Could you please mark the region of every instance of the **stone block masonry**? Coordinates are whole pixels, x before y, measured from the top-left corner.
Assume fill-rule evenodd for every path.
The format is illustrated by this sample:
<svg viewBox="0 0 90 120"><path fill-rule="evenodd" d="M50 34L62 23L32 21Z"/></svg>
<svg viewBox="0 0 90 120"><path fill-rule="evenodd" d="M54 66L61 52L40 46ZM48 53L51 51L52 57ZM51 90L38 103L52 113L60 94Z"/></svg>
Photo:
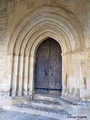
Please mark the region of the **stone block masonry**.
<svg viewBox="0 0 90 120"><path fill-rule="evenodd" d="M4 64L3 66L5 58L4 54L5 50L5 37L6 33L7 19L7 9L5 5L3 5L0 9L0 91L2 89L1 84L2 84L3 70ZM1 5L1 4L0 3L0 5Z"/></svg>
<svg viewBox="0 0 90 120"><path fill-rule="evenodd" d="M90 102L90 0L0 0L0 91L1 91L10 97L23 97L27 95L31 96L35 93L34 88L35 83L34 80L35 71L34 73L36 58L36 51L40 44L47 38L52 38L56 40L60 45L62 49L62 95L65 96L70 99L70 97L76 98L83 101L84 100L89 100Z"/></svg>

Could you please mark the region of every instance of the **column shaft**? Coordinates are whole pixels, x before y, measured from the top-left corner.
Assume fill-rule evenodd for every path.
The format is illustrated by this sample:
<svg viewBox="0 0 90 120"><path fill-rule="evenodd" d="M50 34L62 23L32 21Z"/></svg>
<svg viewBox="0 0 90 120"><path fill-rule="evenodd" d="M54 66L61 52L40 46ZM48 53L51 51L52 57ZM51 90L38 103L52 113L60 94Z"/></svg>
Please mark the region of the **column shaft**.
<svg viewBox="0 0 90 120"><path fill-rule="evenodd" d="M29 58L27 57L25 57L25 62L24 75L24 92L23 90L24 95L27 95L28 93L28 79L29 67Z"/></svg>
<svg viewBox="0 0 90 120"><path fill-rule="evenodd" d="M30 71L29 84L29 94L32 95L33 95L34 91L34 73L35 61L35 57L31 56L30 59Z"/></svg>
<svg viewBox="0 0 90 120"><path fill-rule="evenodd" d="M14 56L13 67L13 75L12 88L12 95L13 97L16 96L17 92L17 84L18 72L18 57L20 56L16 55Z"/></svg>
<svg viewBox="0 0 90 120"><path fill-rule="evenodd" d="M20 56L19 65L19 73L18 86L18 96L22 96L23 92L23 74L24 70L23 72L24 61L24 57L22 56Z"/></svg>
<svg viewBox="0 0 90 120"><path fill-rule="evenodd" d="M12 72L13 60L13 55L11 54L12 55L8 55L7 58L7 74L8 86L8 95L11 95L11 89L12 85L11 87L12 81Z"/></svg>

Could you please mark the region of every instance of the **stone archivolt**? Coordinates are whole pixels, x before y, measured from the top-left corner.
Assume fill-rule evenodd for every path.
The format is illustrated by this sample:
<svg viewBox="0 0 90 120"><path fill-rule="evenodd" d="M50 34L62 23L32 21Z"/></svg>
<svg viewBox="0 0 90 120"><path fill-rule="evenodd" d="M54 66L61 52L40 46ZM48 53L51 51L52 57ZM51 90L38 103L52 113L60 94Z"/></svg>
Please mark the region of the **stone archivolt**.
<svg viewBox="0 0 90 120"><path fill-rule="evenodd" d="M68 71L67 67L71 66L74 63L72 62L77 56L77 60L80 53L78 52L83 52L83 49L85 45L83 30L81 25L75 16L69 12L61 8L53 7L41 7L31 12L22 19L17 25L12 33L9 41L7 47L7 75L8 85L6 91L9 95L13 96L32 95L33 95L34 91L34 69L35 61L36 51L41 42L43 42L46 38L50 37L56 40L60 45L62 49L62 56L63 62L62 66L63 70L62 75L62 84L63 88L62 95L69 95L80 98L80 82L76 81L75 85L71 84L70 79L71 81L70 75L71 76L70 70ZM75 73L75 76L73 76L73 82L77 79ZM78 66L80 66L80 63L77 63ZM68 78L65 78L67 74ZM69 63L66 62L70 61L69 62ZM79 67L75 68L78 69L78 68ZM79 72L80 74L80 69Z"/></svg>
<svg viewBox="0 0 90 120"><path fill-rule="evenodd" d="M73 52L74 52L81 49L84 45L84 40L83 30L75 16L68 12L60 8L52 7L40 7L42 8L38 8L38 9L31 12L22 19L12 33L12 34L9 41L8 46L8 53L11 53L16 52L14 53L19 54L21 45L23 45L22 43L27 40L28 41L30 41L32 36L35 34L36 36L36 32L40 30L47 29L44 31L50 31L50 29L52 33L56 33L54 29L58 29L59 35L60 38L64 39L65 43L62 42L64 41L61 41L61 46L66 47L64 48L62 48L64 54L65 52L67 53L71 51ZM16 51L16 50L18 46L18 51ZM48 27L48 28L44 26L47 25ZM39 35L37 34L37 36L41 36ZM27 44L25 44L26 46L27 48ZM18 44L19 46L16 45ZM65 36L65 40L64 38ZM67 50L71 50L69 51ZM52 27L54 28L51 28ZM70 48L67 48L68 47Z"/></svg>

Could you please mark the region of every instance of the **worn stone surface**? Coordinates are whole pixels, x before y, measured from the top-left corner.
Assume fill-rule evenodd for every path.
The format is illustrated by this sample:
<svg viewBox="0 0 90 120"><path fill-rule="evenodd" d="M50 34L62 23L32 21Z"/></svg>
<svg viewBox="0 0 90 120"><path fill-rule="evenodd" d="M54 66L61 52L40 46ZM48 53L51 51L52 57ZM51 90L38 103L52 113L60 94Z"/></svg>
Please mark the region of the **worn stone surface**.
<svg viewBox="0 0 90 120"><path fill-rule="evenodd" d="M46 6L42 7L42 6L33 11L26 15L24 19L21 20L19 24L15 29L7 45L7 67L5 76L4 76L6 81L10 81L8 82L7 83L7 87L5 87L5 91L12 95L12 96L16 96L17 94L21 95L26 93L32 95L34 92L34 73L36 50L41 42L46 38L49 37L53 38L61 45L62 51L62 60L63 58L62 65L62 70L63 68L62 75L63 73L62 80L62 86L64 86L64 77L66 74L70 74L69 77L71 80L68 80L67 87L67 92L63 91L63 95L65 92L68 96L70 94L71 96L79 98L80 96L79 92L80 90L79 86L81 77L80 74L81 74L80 67L78 70L78 66L80 66L81 62L80 57L82 60L80 52L85 52L85 49L82 49L84 45L84 35L82 27L75 16L74 16L69 12L61 8L56 7ZM66 65L68 60L68 64L69 66L69 62L75 69L69 68L68 66L64 67ZM29 90L27 88L28 86L23 85L28 84L27 82L27 78L29 83ZM29 69L28 70L27 76L26 73L24 74L25 69ZM72 85L73 81L77 82L75 86ZM77 58L76 66L75 63L75 59L73 58ZM7 35L9 31L9 32L10 27L8 27ZM70 21L69 17L71 17L73 21ZM26 57L29 59L28 64L26 58ZM30 67L25 65L29 64L31 66ZM80 80L75 81L77 80L75 79L79 79ZM77 28L75 26L76 24ZM68 69L65 68L68 67ZM79 73L78 74L78 75L75 74ZM24 90L28 90L28 91L26 91ZM71 92L68 91L72 90L71 91Z"/></svg>
<svg viewBox="0 0 90 120"><path fill-rule="evenodd" d="M67 118L66 119L63 119L62 117L61 118L57 118L57 119L56 118L44 117L43 116L35 115L35 114L33 115L32 114L22 113L21 112L16 112L15 111L13 112L13 111L5 111L5 110L1 112L0 112L0 119L3 120L7 119L7 120L62 120L62 119L64 120L70 120L71 119L71 120L79 120L79 119L82 119L82 120L90 120L88 118L85 118L85 116L76 116L74 115L72 117L71 116L67 116ZM71 118L70 117L71 117Z"/></svg>
<svg viewBox="0 0 90 120"><path fill-rule="evenodd" d="M2 87L1 85L3 81L3 72L4 68L3 70L4 65L3 67L5 60L5 55L4 57L5 51L5 43L6 37L5 39L6 34L7 22L7 8L3 1L4 0L1 0L0 3L0 91Z"/></svg>
<svg viewBox="0 0 90 120"><path fill-rule="evenodd" d="M63 99L63 98L49 96L48 95L44 95L36 94L34 97L34 99L30 101L29 100L24 102L24 104L20 104L18 105L14 104L13 106L9 107L2 107L4 108L4 112L1 112L1 116L0 116L2 119L2 116L5 112L4 120L8 113L9 117L9 119L13 118L13 112L11 111L14 111L14 115L18 116L14 119L18 120L16 119L21 119L23 118L19 116L22 115L24 120L25 115L26 113L26 117L28 120L28 117L34 119L32 116L31 114L33 114L37 117L35 119L38 119L38 116L40 120L41 119L43 118L41 117L42 115L44 119L61 120L63 119L64 120L71 120L69 119L76 120L81 119L85 120L89 120L90 118L90 102L86 101L88 102L80 102L77 104L76 100L72 101ZM5 110L8 110L6 113ZM39 116L40 114L41 116Z"/></svg>
<svg viewBox="0 0 90 120"><path fill-rule="evenodd" d="M35 91L34 88L35 84L34 77L35 72L34 72L36 60L36 53L37 49L42 42L49 37L55 39L60 45L62 49L62 97L77 99L77 101L90 101L90 0L0 0L0 92L0 100L4 100L0 104L1 106L9 103L13 105L13 99L16 99L17 102L21 96L23 103L27 95L32 97Z"/></svg>
<svg viewBox="0 0 90 120"><path fill-rule="evenodd" d="M13 111L6 111L4 110L0 112L0 120L6 120L4 119L9 120L56 120L58 119L48 118L50 117L45 117L37 115L33 114L35 115L30 114L17 112Z"/></svg>

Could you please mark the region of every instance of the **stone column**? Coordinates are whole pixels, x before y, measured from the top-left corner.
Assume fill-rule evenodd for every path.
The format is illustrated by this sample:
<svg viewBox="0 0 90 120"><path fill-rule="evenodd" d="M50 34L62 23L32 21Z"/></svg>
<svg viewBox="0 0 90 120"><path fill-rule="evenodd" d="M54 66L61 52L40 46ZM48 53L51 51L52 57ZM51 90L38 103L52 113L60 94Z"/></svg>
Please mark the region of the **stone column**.
<svg viewBox="0 0 90 120"><path fill-rule="evenodd" d="M24 60L24 56L20 56L19 61L19 72L18 85L18 96L22 96L23 92L23 70Z"/></svg>
<svg viewBox="0 0 90 120"><path fill-rule="evenodd" d="M82 59L80 65L80 100L82 101L86 100L87 97L88 99L88 92L86 88L88 87L86 87L87 81L87 77L86 79L88 72L90 74L88 71L89 71L90 70L85 68L87 67L86 64L84 62L86 61ZM89 63L87 63L88 65L89 67ZM86 72L87 74L84 73ZM90 93L89 92L89 94L90 94ZM90 99L90 98L89 97L89 99ZM86 71L86 70L87 70L87 71Z"/></svg>
<svg viewBox="0 0 90 120"><path fill-rule="evenodd" d="M74 97L78 99L80 99L80 80L82 79L81 74L81 60L79 59L75 62L77 63L76 74L76 80L74 80L74 84L75 88ZM79 54L78 56L80 56Z"/></svg>
<svg viewBox="0 0 90 120"><path fill-rule="evenodd" d="M18 72L18 60L19 56L17 55L14 56L13 69L13 75L12 88L12 96L15 97L17 92L17 84Z"/></svg>
<svg viewBox="0 0 90 120"><path fill-rule="evenodd" d="M67 92L67 81L68 77L67 79L67 73L66 75L63 71L62 76L62 94L66 94Z"/></svg>
<svg viewBox="0 0 90 120"><path fill-rule="evenodd" d="M27 56L25 57L25 61L24 74L24 87L23 85L24 89L23 94L26 95L28 94L28 79L29 67L29 57Z"/></svg>
<svg viewBox="0 0 90 120"><path fill-rule="evenodd" d="M7 90L8 88L8 95L11 95L11 88L12 76L12 72L13 60L13 55L11 54L7 56L7 76L8 86Z"/></svg>
<svg viewBox="0 0 90 120"><path fill-rule="evenodd" d="M34 56L30 56L30 71L29 84L29 95L33 95L34 91L34 74L35 62L35 57Z"/></svg>
<svg viewBox="0 0 90 120"><path fill-rule="evenodd" d="M65 64L66 66L65 56L62 55L62 96L66 95L67 93L67 84L68 76L65 69L66 68Z"/></svg>

